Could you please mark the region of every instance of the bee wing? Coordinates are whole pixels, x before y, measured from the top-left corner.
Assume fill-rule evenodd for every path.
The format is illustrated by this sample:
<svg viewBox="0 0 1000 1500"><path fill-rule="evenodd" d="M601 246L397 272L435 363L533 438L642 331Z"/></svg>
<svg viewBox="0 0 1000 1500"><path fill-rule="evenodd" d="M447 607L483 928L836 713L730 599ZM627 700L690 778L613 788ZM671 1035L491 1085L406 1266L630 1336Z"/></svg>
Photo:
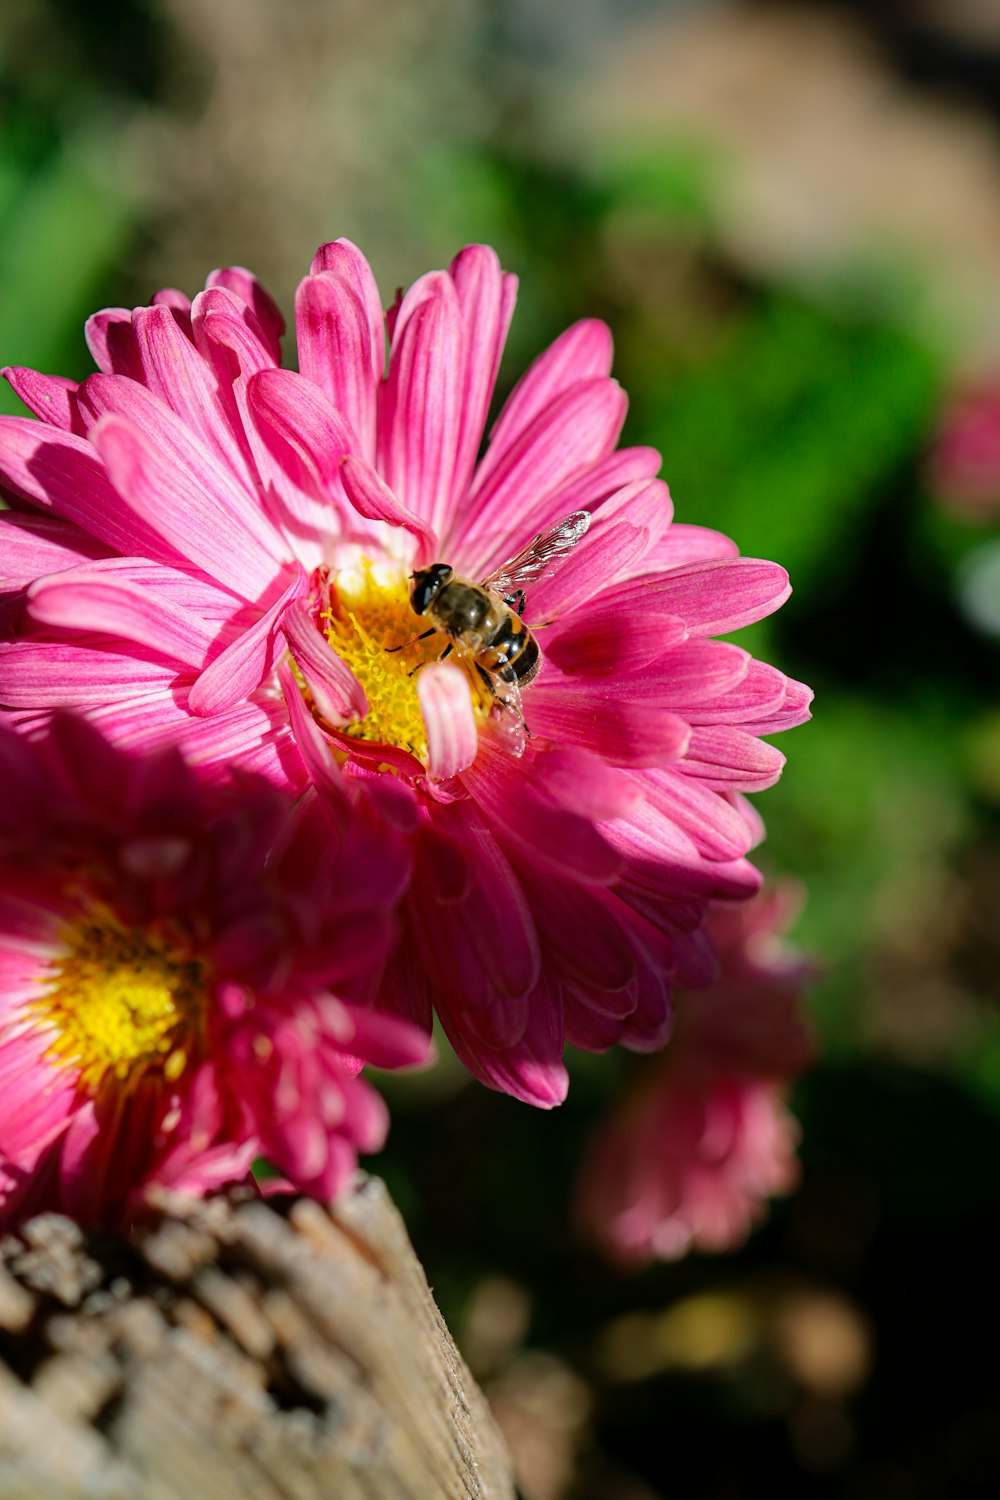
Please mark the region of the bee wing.
<svg viewBox="0 0 1000 1500"><path fill-rule="evenodd" d="M579 511L570 514L535 536L530 543L482 581L483 586L489 587L505 597L543 576L552 561L570 551L587 532L592 520L590 512Z"/></svg>
<svg viewBox="0 0 1000 1500"><path fill-rule="evenodd" d="M527 736L527 731L522 708L522 697L518 683L491 674L490 681L495 700L491 718L493 724L502 738L506 749L517 758L523 754Z"/></svg>

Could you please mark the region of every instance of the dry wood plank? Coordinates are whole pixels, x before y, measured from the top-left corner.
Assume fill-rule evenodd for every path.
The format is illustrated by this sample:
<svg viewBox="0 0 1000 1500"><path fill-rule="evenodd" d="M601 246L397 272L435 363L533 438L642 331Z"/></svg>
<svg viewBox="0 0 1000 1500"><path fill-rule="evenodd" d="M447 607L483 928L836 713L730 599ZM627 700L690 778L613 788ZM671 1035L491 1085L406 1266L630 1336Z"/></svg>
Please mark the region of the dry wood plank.
<svg viewBox="0 0 1000 1500"><path fill-rule="evenodd" d="M351 1500L514 1500L504 1448L488 1408L449 1336L398 1214L380 1182L363 1177L332 1209L304 1200L287 1205L238 1194L201 1203L164 1199L157 1219L126 1237L82 1233L65 1219L43 1215L0 1243L0 1500Z"/></svg>

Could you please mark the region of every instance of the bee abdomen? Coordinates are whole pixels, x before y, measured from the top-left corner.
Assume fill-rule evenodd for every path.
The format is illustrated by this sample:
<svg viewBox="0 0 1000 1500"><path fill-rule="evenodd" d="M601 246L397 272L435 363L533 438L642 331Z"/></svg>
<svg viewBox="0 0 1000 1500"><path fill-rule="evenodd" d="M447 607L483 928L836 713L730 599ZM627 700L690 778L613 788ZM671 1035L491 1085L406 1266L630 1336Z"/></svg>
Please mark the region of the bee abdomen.
<svg viewBox="0 0 1000 1500"><path fill-rule="evenodd" d="M510 613L477 658L483 667L508 681L517 681L520 685L530 682L537 672L540 662L538 645L529 629L517 615Z"/></svg>

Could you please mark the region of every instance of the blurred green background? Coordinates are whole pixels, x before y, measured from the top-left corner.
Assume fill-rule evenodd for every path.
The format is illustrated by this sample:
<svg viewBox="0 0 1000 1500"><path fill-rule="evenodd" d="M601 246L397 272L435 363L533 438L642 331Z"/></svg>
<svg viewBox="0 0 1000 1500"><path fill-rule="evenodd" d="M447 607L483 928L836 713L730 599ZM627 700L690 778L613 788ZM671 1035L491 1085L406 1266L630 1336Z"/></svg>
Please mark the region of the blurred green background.
<svg viewBox="0 0 1000 1500"><path fill-rule="evenodd" d="M344 233L366 249L386 295L473 239L492 242L523 285L501 384L575 316L603 315L616 332L617 375L632 398L627 438L660 447L679 518L730 532L744 552L781 560L797 590L787 608L740 640L817 689L815 723L782 738L790 763L779 786L756 800L769 826L763 868L801 878L809 895L794 941L821 958L827 976L811 998L824 1056L795 1096L804 1131L804 1183L741 1254L619 1276L573 1240L567 1203L584 1134L629 1070L626 1059L576 1059L570 1103L544 1116L479 1089L446 1063L423 1079L388 1081L395 1131L382 1164L446 1315L490 1395L512 1448L525 1500L727 1500L773 1494L887 1500L996 1493L1000 1478L1000 1386L995 1357L1000 1204L1000 719L997 619L970 585L996 550L1000 506L970 515L935 492L927 457L952 393L966 381L1000 376L1000 7L985 0L826 6L547 0L285 0L6 0L0 12L0 350L3 361L81 377L90 368L81 323L96 306L142 303L162 284L194 292L214 265L253 267L286 307L317 243Z"/></svg>

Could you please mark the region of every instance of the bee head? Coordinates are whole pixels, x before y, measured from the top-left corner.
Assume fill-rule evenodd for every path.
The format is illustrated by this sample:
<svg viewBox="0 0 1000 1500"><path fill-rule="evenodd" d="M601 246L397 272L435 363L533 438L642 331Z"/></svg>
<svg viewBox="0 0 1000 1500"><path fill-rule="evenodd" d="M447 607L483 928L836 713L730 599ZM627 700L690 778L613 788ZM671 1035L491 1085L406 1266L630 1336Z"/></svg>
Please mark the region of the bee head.
<svg viewBox="0 0 1000 1500"><path fill-rule="evenodd" d="M452 566L442 563L435 563L427 567L417 570L411 575L413 584L410 599L411 606L416 615L423 615L441 589L454 576Z"/></svg>

